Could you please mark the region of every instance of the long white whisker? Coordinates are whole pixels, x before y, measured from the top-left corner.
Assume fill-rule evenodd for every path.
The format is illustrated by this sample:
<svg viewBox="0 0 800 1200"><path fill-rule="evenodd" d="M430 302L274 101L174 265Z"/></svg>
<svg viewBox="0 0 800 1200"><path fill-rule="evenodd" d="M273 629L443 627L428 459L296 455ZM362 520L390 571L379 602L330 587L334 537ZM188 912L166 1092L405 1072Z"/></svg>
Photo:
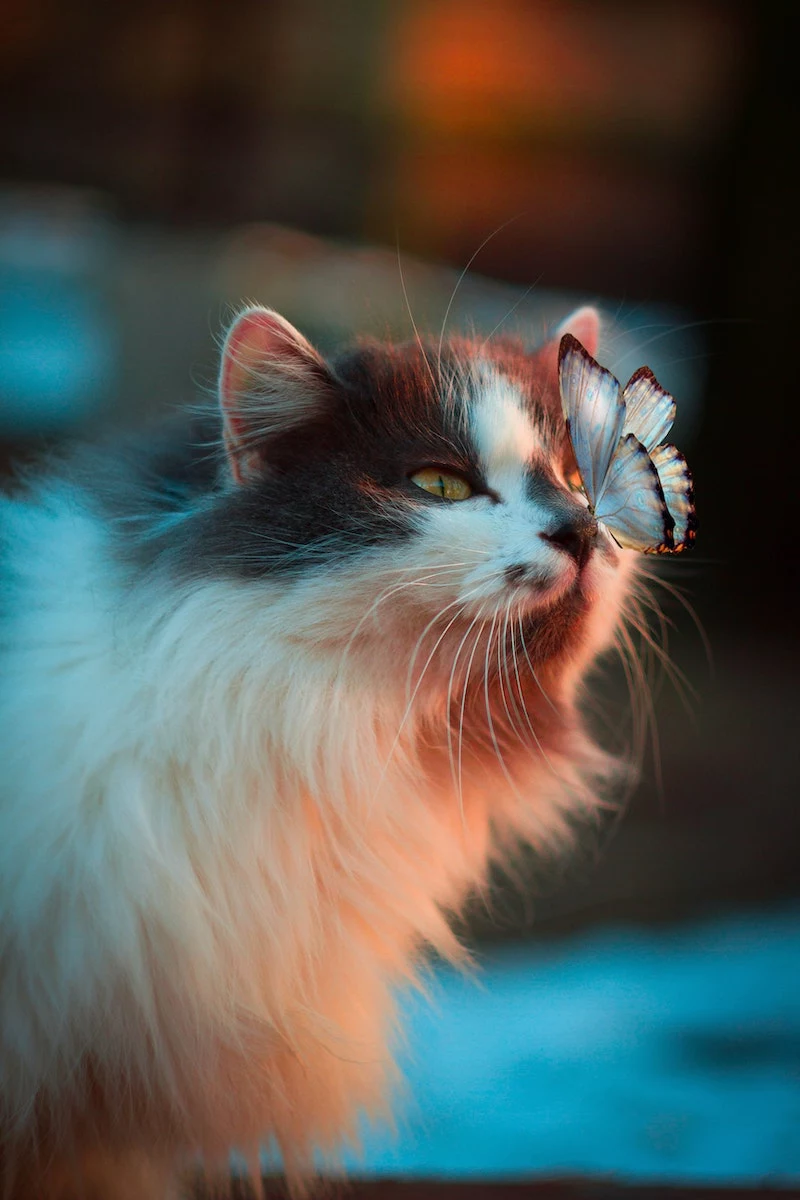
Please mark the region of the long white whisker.
<svg viewBox="0 0 800 1200"><path fill-rule="evenodd" d="M464 817L463 794L463 750L464 720L466 703L469 687L469 682L472 666L484 627L480 626L474 644L467 663L461 698L458 729L456 775L455 779L459 808L463 823ZM472 622L465 634L454 661L453 671L469 633L477 622L483 618L481 613ZM450 690L448 690L448 703L450 698Z"/></svg>
<svg viewBox="0 0 800 1200"><path fill-rule="evenodd" d="M432 382L435 394L439 395L439 385L435 376L411 309L401 261L399 243L398 239L397 251L398 270L405 304L413 330L414 336Z"/></svg>
<svg viewBox="0 0 800 1200"><path fill-rule="evenodd" d="M652 696L648 682L642 668L629 633L622 623L619 628L619 633L623 641L629 650L631 669L641 685L640 694L647 720L645 725L649 725L657 788L663 795L663 782L661 770L660 745Z"/></svg>
<svg viewBox="0 0 800 1200"><path fill-rule="evenodd" d="M666 627L662 624L663 643L660 647L651 634L647 621L634 597L630 597L628 603L630 607L625 613L630 624L636 630L658 660L663 671L668 677L687 712L692 716L692 711L689 696L696 702L699 698L696 690L691 684L683 672L672 660L666 649ZM660 611L654 603L647 606L660 617ZM637 609L636 616L631 609Z"/></svg>
<svg viewBox="0 0 800 1200"><path fill-rule="evenodd" d="M493 620L487 644L484 666L484 696L489 735L502 771L515 793L519 795L516 784L507 767L497 736L492 716L489 692L489 655L491 640L494 635L498 614L496 614ZM500 684L502 691L502 680Z"/></svg>
<svg viewBox="0 0 800 1200"><path fill-rule="evenodd" d="M524 635L523 618L521 613L519 618L520 634L520 640L525 658L532 677L541 694L554 713L558 714L558 708L551 698L544 689L539 680L532 662L529 655Z"/></svg>
<svg viewBox="0 0 800 1200"><path fill-rule="evenodd" d="M640 574L663 589L681 605L690 617L697 631L702 643L709 670L713 674L715 669L713 651L706 631L697 613L692 605L686 598L680 588L669 583L656 573L647 571L640 567Z"/></svg>
<svg viewBox="0 0 800 1200"><path fill-rule="evenodd" d="M478 350L479 355L483 354L486 347L497 332L502 326L538 285L542 277L542 272L536 280L523 291L523 292L504 314L488 334L484 337Z"/></svg>
<svg viewBox="0 0 800 1200"><path fill-rule="evenodd" d="M501 677L505 673L505 679L508 686L508 700L506 699L505 688L501 687L501 696L511 728L518 735L520 742L524 745L528 745L524 729L518 724L519 714L519 706L512 687L508 664L509 650L510 645L512 658L516 652L509 634L512 600L509 598L505 607L502 633L498 640L498 671ZM513 715L509 707L509 700L513 705L515 711Z"/></svg>
<svg viewBox="0 0 800 1200"><path fill-rule="evenodd" d="M376 788L378 790L398 744L402 733L422 684L426 673L441 643L452 626L462 614L467 601L479 590L477 586L464 596L444 607L426 627L417 643L409 670L413 672L413 666L422 638L428 631L449 609L456 607L457 611L447 624L430 651L410 696L389 751ZM406 690L410 684L410 675L407 675Z"/></svg>
<svg viewBox="0 0 800 1200"><path fill-rule="evenodd" d="M459 275L451 294L444 314L438 342L437 361L437 371L441 373L441 359L443 343L446 327L450 312L458 291L472 264L486 245L511 224L520 219L521 213L513 216L507 220L488 234L473 253Z"/></svg>
<svg viewBox="0 0 800 1200"><path fill-rule="evenodd" d="M423 586L432 579L437 579L453 570L460 569L463 564L450 564L433 569L423 576L414 578L388 588L376 598L362 616L351 633L341 655L337 676L341 678L346 659L360 631L364 625L380 606L393 596L406 589ZM415 568L407 568L409 572Z"/></svg>
<svg viewBox="0 0 800 1200"><path fill-rule="evenodd" d="M539 753L556 779L562 779L561 774L556 769L550 758L547 754L539 737L531 721L525 703L516 650L514 630L512 626L513 661L517 682L517 686L522 703L522 712ZM542 694L549 702L549 699L543 691L534 674L534 679ZM522 636L521 613L518 617L520 625L520 636L524 648L524 640Z"/></svg>
<svg viewBox="0 0 800 1200"><path fill-rule="evenodd" d="M436 614L427 624L418 638L409 663L406 678L406 694L408 695L417 655L424 639L429 630L433 627L450 608L458 605L462 610L468 601L481 590L482 585L478 584L463 595L452 601ZM422 671L423 675L444 634L437 641ZM448 623L445 633L450 628L456 618Z"/></svg>

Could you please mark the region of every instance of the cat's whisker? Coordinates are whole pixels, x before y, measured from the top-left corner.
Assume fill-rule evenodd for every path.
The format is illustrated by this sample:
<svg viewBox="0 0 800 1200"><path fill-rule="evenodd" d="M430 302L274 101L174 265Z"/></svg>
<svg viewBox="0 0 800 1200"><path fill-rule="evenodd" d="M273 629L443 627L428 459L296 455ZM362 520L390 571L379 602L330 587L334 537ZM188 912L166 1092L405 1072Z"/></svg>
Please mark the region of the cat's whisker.
<svg viewBox="0 0 800 1200"><path fill-rule="evenodd" d="M517 735L522 745L529 746L526 736L525 729L518 724L520 716L518 703L511 682L509 670L509 649L512 656L515 652L513 645L513 626L510 621L513 600L509 598L505 606L502 635L498 640L498 669L501 674L505 672L506 683L508 684L508 697L514 708L514 716L510 711L504 695L503 700L509 721L513 730Z"/></svg>
<svg viewBox="0 0 800 1200"><path fill-rule="evenodd" d="M508 634L510 650L511 665L513 669L516 695L516 701L515 706L533 739L532 745L539 751L539 744L532 723L528 714L523 691L519 665L519 659L517 647L517 623L520 618L519 610L513 613L509 604L509 617Z"/></svg>
<svg viewBox="0 0 800 1200"><path fill-rule="evenodd" d="M507 604L503 612L502 631L499 627L495 643L497 671L497 684L509 731L520 737L510 705L511 697L505 686L508 682L507 667L507 655L506 628L508 616L508 609Z"/></svg>
<svg viewBox="0 0 800 1200"><path fill-rule="evenodd" d="M389 587L376 598L359 620L350 635L341 656L337 679L342 679L345 662L364 624L373 616L381 604L400 592L409 588L423 586L432 579L438 579L443 575L460 568L460 564L436 568L424 576L415 578Z"/></svg>
<svg viewBox="0 0 800 1200"><path fill-rule="evenodd" d="M459 568L473 568L482 561L482 557L479 551L475 551L472 557L468 559L433 565L427 568L422 569L434 572L440 570L451 570ZM418 567L406 567L386 568L381 567L380 572L381 576L394 574L421 569ZM470 553L468 547L463 547L462 552Z"/></svg>
<svg viewBox="0 0 800 1200"><path fill-rule="evenodd" d="M538 677L536 671L530 658L524 634L523 621L523 615L521 612L519 616L520 640L526 661L531 675L542 696L553 712L557 714L559 710L555 703L545 690Z"/></svg>
<svg viewBox="0 0 800 1200"><path fill-rule="evenodd" d="M629 349L623 357L622 361L635 352L637 356L654 344L666 338L684 333L690 330L725 325L739 325L752 323L752 318L712 318L680 323L676 325L666 321L662 322L655 322L637 327L631 330L620 330L618 334L606 340L610 349L628 333L636 335L636 344ZM654 328L660 331L643 341L638 341L638 335L641 331Z"/></svg>
<svg viewBox="0 0 800 1200"><path fill-rule="evenodd" d="M506 703L503 686L501 686L501 694L509 721L520 742L530 749L536 749L554 777L568 787L570 786L548 755L530 719L524 699L517 655L515 630L510 622L512 600L506 605L504 636L504 651L506 645L507 629L511 631L511 659L517 682L517 692L519 699L519 708L515 699L509 668L509 657L505 652L499 669L501 674L505 673L506 681L513 704L517 713L521 712L533 740L532 746L524 732L520 730L512 716Z"/></svg>
<svg viewBox="0 0 800 1200"><path fill-rule="evenodd" d="M686 597L682 589L666 581L660 574L640 568L640 573L650 581L663 589L681 605L693 622L701 641L710 672L714 673L714 663L713 650L705 629L694 607Z"/></svg>
<svg viewBox="0 0 800 1200"><path fill-rule="evenodd" d="M423 343L411 308L401 261L399 239L397 245L397 259L400 282L405 305L411 324L416 342L428 372L435 394L439 394L440 389L425 347Z"/></svg>
<svg viewBox="0 0 800 1200"><path fill-rule="evenodd" d="M630 625L634 628L657 661L662 676L666 676L672 685L685 711L690 718L694 719L692 701L697 702L699 698L697 692L689 682L684 673L672 660L664 646L659 646L651 634L645 615L639 611L639 618L635 617L629 608L625 615ZM636 607L636 601L631 596L630 601L631 608Z"/></svg>
<svg viewBox="0 0 800 1200"><path fill-rule="evenodd" d="M491 711L489 669L489 656L491 641L494 635L498 614L494 616L488 638L484 666L484 680L483 691L489 735L500 767L507 781L515 793L519 795L516 783L509 771L499 743ZM498 682L502 696L503 692L502 676Z"/></svg>
<svg viewBox="0 0 800 1200"><path fill-rule="evenodd" d="M478 354L482 355L494 336L498 331L513 314L538 285L542 277L542 272L536 280L524 290L518 298L508 309L487 335L483 339L478 350Z"/></svg>
<svg viewBox="0 0 800 1200"><path fill-rule="evenodd" d="M668 655L663 646L659 647L651 632L646 617L632 595L625 604L622 615L630 629L638 635L638 658L645 676L648 680L651 694L654 704L661 693L663 682L667 672Z"/></svg>
<svg viewBox="0 0 800 1200"><path fill-rule="evenodd" d="M660 743L655 715L655 708L650 687L635 647L625 624L621 622L618 633L629 653L628 660L633 677L639 685L636 692L641 702L644 719L641 745L637 747L643 763L646 734L649 729L656 784L659 794L663 794L663 782L661 766Z"/></svg>
<svg viewBox="0 0 800 1200"><path fill-rule="evenodd" d="M512 639L512 659L516 677L518 692L520 697L523 716L529 729L538 753L556 778L562 779L561 773L556 770L555 766L545 750L543 744L532 723L525 704L516 646L516 639L513 624L511 633ZM527 651L524 644L524 639L522 635L521 614L517 614L520 625L520 639L527 656ZM542 690L540 685L534 674L534 680L545 699L552 703Z"/></svg>
<svg viewBox="0 0 800 1200"><path fill-rule="evenodd" d="M674 662L669 652L669 628L675 629L675 623L666 617L657 601L645 591L634 592L629 598L626 611L630 621L648 643L670 676L677 690L685 689L696 702L699 698L697 691L690 683L685 674ZM660 646L653 636L650 623L644 609L653 614L658 622L661 634Z"/></svg>
<svg viewBox="0 0 800 1200"><path fill-rule="evenodd" d="M417 657L423 641L429 631L450 608L458 606L462 613L469 599L478 593L481 587L477 586L464 595L451 602L438 612L427 624L418 638L411 656L406 676L406 694L408 697ZM444 636L444 633L437 641L422 670L420 681ZM448 624L444 632L445 634L452 626L458 617L454 617ZM416 687L414 695L418 689L419 683L419 679Z"/></svg>
<svg viewBox="0 0 800 1200"><path fill-rule="evenodd" d="M465 710L472 664L484 627L483 622L486 615L480 610L470 623L465 632L454 656L448 683L446 706L447 717L446 726L449 759L454 782L459 810L463 824L465 818L463 800L463 743ZM457 746L457 752L454 757L452 742L452 707L456 669L462 651L475 625L480 623L478 632L467 663L464 681L462 687L459 711Z"/></svg>
<svg viewBox="0 0 800 1200"><path fill-rule="evenodd" d="M541 743L534 730L526 705L521 683L516 642L516 622L519 618L519 611L513 612L514 600L510 598L507 605L503 636L504 653L503 662L509 695L512 701L515 715L514 728L522 745L541 753ZM514 681L512 681L509 665L509 658L514 672ZM541 755L547 762L547 755ZM527 737L530 732L532 741Z"/></svg>
<svg viewBox="0 0 800 1200"><path fill-rule="evenodd" d="M407 675L407 692L410 685L414 663L424 636L432 627L450 608L457 607L456 612L437 639L428 656L411 694L407 701L407 705L387 757L375 790L378 792L400 740L404 728L412 711L414 703L422 685L426 673L435 656L437 650L449 631L463 613L469 599L480 591L481 587L477 586L464 596L446 606L430 621L418 639L412 658L412 664Z"/></svg>
<svg viewBox="0 0 800 1200"><path fill-rule="evenodd" d="M474 262L485 247L500 233L509 226L520 219L523 214L519 213L511 217L491 231L484 239L473 253L460 273L452 290L444 315L438 340L437 357L437 370L441 373L441 361L443 344L449 315L459 289Z"/></svg>
<svg viewBox="0 0 800 1200"><path fill-rule="evenodd" d="M630 650L621 637L617 629L614 638L614 645L626 684L628 695L631 724L631 745L626 747L625 752L639 771L642 765L644 740L641 733L642 725L642 710L639 700L639 695L633 675L630 662ZM601 716L606 714L601 710Z"/></svg>
<svg viewBox="0 0 800 1200"><path fill-rule="evenodd" d="M407 703L379 778L375 791L379 791L408 719L412 711L414 703L422 685L426 673L435 656L437 650L451 628L463 613L467 601L478 589L476 588L466 596L448 604L428 623L416 643L406 683ZM457 610L438 637L428 656L416 682L412 693L408 697L408 691L413 673L413 667L422 641L427 633L442 616L454 606Z"/></svg>

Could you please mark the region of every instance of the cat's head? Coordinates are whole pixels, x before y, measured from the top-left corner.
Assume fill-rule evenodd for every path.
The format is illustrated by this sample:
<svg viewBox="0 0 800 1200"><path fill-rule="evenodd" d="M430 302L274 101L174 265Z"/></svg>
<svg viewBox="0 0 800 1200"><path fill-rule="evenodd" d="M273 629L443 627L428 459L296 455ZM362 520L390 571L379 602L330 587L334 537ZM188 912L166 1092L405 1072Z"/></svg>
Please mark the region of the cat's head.
<svg viewBox="0 0 800 1200"><path fill-rule="evenodd" d="M220 506L226 568L245 577L277 583L293 605L295 637L322 646L365 650L380 659L427 661L430 675L450 670L455 646L461 646L465 661L482 629L508 649L509 639L534 663L567 668L584 664L609 638L616 622L630 560L595 523L584 497L569 484L575 468L558 392L557 355L560 337L569 330L593 353L599 337L599 317L591 307L574 312L543 347L532 353L513 341L448 340L394 345L369 342L327 363L285 319L264 308L247 308L235 321L225 341L220 378L227 479Z"/></svg>

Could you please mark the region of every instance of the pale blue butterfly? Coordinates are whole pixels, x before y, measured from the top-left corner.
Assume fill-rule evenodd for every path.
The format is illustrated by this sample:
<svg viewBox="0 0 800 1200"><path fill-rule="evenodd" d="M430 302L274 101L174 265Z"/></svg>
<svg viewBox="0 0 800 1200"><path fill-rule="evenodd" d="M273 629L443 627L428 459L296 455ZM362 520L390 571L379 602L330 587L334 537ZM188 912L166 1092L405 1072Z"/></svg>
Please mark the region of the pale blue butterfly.
<svg viewBox="0 0 800 1200"><path fill-rule="evenodd" d="M582 484L592 513L621 546L647 553L675 553L690 547L695 539L696 523L692 478L684 458L673 445L664 441L673 423L676 407L674 399L663 389L647 366L636 371L623 389L615 377L592 358L578 340L568 333L562 338L559 351L559 381L563 411Z"/></svg>

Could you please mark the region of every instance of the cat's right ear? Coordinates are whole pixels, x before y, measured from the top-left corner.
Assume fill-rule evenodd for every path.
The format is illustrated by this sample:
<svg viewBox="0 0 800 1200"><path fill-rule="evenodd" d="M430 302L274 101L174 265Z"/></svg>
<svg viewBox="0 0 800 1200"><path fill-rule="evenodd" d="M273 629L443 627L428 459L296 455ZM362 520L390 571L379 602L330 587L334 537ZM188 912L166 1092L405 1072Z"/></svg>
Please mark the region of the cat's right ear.
<svg viewBox="0 0 800 1200"><path fill-rule="evenodd" d="M223 420L225 445L233 477L239 484L259 474L267 457L270 438L303 423L323 408L331 377L327 365L306 339L278 313L264 307L248 307L237 316L227 334L223 347L219 381L219 397Z"/></svg>

